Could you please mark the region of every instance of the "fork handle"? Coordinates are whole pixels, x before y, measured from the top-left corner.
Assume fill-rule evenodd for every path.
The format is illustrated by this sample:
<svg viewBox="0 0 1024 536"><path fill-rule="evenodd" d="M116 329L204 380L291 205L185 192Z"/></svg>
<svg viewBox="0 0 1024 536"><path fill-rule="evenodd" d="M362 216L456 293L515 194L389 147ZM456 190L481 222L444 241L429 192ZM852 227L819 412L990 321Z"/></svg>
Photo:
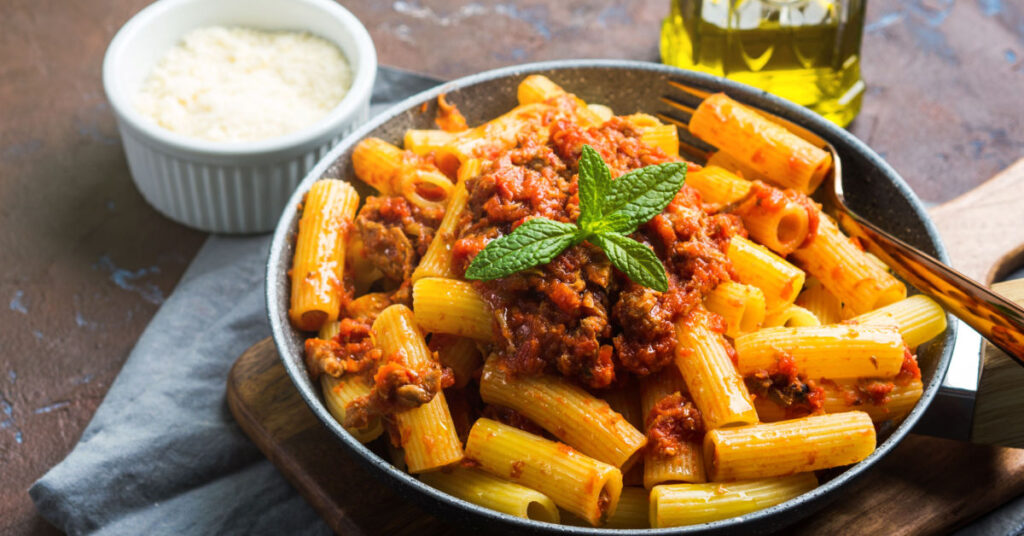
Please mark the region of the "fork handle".
<svg viewBox="0 0 1024 536"><path fill-rule="evenodd" d="M838 214L840 223L847 232L863 241L870 250L884 261L898 274L923 293L938 301L947 310L962 320L1017 361L1020 365L1024 366L1024 308L1009 300L929 255L899 239L851 211L844 211Z"/></svg>

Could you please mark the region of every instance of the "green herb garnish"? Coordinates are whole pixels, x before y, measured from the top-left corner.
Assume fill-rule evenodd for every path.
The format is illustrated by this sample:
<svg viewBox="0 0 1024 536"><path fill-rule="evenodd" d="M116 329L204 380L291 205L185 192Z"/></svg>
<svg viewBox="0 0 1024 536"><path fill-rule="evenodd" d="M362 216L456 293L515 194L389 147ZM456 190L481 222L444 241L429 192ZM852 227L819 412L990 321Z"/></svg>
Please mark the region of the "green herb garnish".
<svg viewBox="0 0 1024 536"><path fill-rule="evenodd" d="M648 166L627 173L612 181L608 167L597 151L585 144L578 164L578 187L580 215L576 224L563 223L540 217L526 221L511 233L490 242L474 259L464 275L468 279L491 280L549 262L566 248L586 240L603 250L614 266L635 282L661 292L669 290L665 267L650 248L626 236L665 209L685 182L686 164L681 162Z"/></svg>

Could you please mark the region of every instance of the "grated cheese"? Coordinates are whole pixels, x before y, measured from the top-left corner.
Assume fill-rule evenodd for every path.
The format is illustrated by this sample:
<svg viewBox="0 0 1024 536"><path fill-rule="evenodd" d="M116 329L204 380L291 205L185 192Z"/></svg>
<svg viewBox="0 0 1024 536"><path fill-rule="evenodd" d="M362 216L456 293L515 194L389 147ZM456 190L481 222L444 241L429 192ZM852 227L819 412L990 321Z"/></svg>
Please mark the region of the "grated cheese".
<svg viewBox="0 0 1024 536"><path fill-rule="evenodd" d="M214 26L194 30L185 35L180 43L165 54L143 84L135 102L137 110L164 128L180 134L211 141L250 141L280 136L306 127L325 117L342 99L351 85L351 71L347 60L333 43L308 33L269 31Z"/></svg>

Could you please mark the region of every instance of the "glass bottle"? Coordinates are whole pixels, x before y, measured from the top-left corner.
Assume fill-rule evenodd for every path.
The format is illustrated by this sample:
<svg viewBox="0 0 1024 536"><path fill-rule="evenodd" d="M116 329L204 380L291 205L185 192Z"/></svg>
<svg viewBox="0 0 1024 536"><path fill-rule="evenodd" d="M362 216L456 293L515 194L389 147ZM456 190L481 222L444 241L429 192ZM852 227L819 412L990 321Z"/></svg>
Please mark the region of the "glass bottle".
<svg viewBox="0 0 1024 536"><path fill-rule="evenodd" d="M840 126L846 126L859 112L865 87L860 75L859 58L866 0L671 0L671 12L662 25L661 48L662 61L667 64L717 75L758 87L811 109Z"/></svg>

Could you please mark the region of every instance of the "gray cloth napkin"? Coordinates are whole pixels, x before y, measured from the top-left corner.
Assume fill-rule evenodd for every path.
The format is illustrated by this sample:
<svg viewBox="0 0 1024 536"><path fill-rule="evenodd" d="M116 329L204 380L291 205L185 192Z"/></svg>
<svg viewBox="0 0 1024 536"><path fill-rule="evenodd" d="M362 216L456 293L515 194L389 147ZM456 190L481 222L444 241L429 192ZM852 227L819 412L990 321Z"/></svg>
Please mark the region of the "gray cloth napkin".
<svg viewBox="0 0 1024 536"><path fill-rule="evenodd" d="M331 532L318 516L243 434L228 411L225 399L226 378L233 361L247 348L270 334L265 312L264 276L270 236L242 237L211 236L198 253L174 291L151 321L73 451L31 487L29 492L41 516L69 534L325 534ZM371 103L371 115L412 94L436 85L439 81L406 72L380 68Z"/></svg>

